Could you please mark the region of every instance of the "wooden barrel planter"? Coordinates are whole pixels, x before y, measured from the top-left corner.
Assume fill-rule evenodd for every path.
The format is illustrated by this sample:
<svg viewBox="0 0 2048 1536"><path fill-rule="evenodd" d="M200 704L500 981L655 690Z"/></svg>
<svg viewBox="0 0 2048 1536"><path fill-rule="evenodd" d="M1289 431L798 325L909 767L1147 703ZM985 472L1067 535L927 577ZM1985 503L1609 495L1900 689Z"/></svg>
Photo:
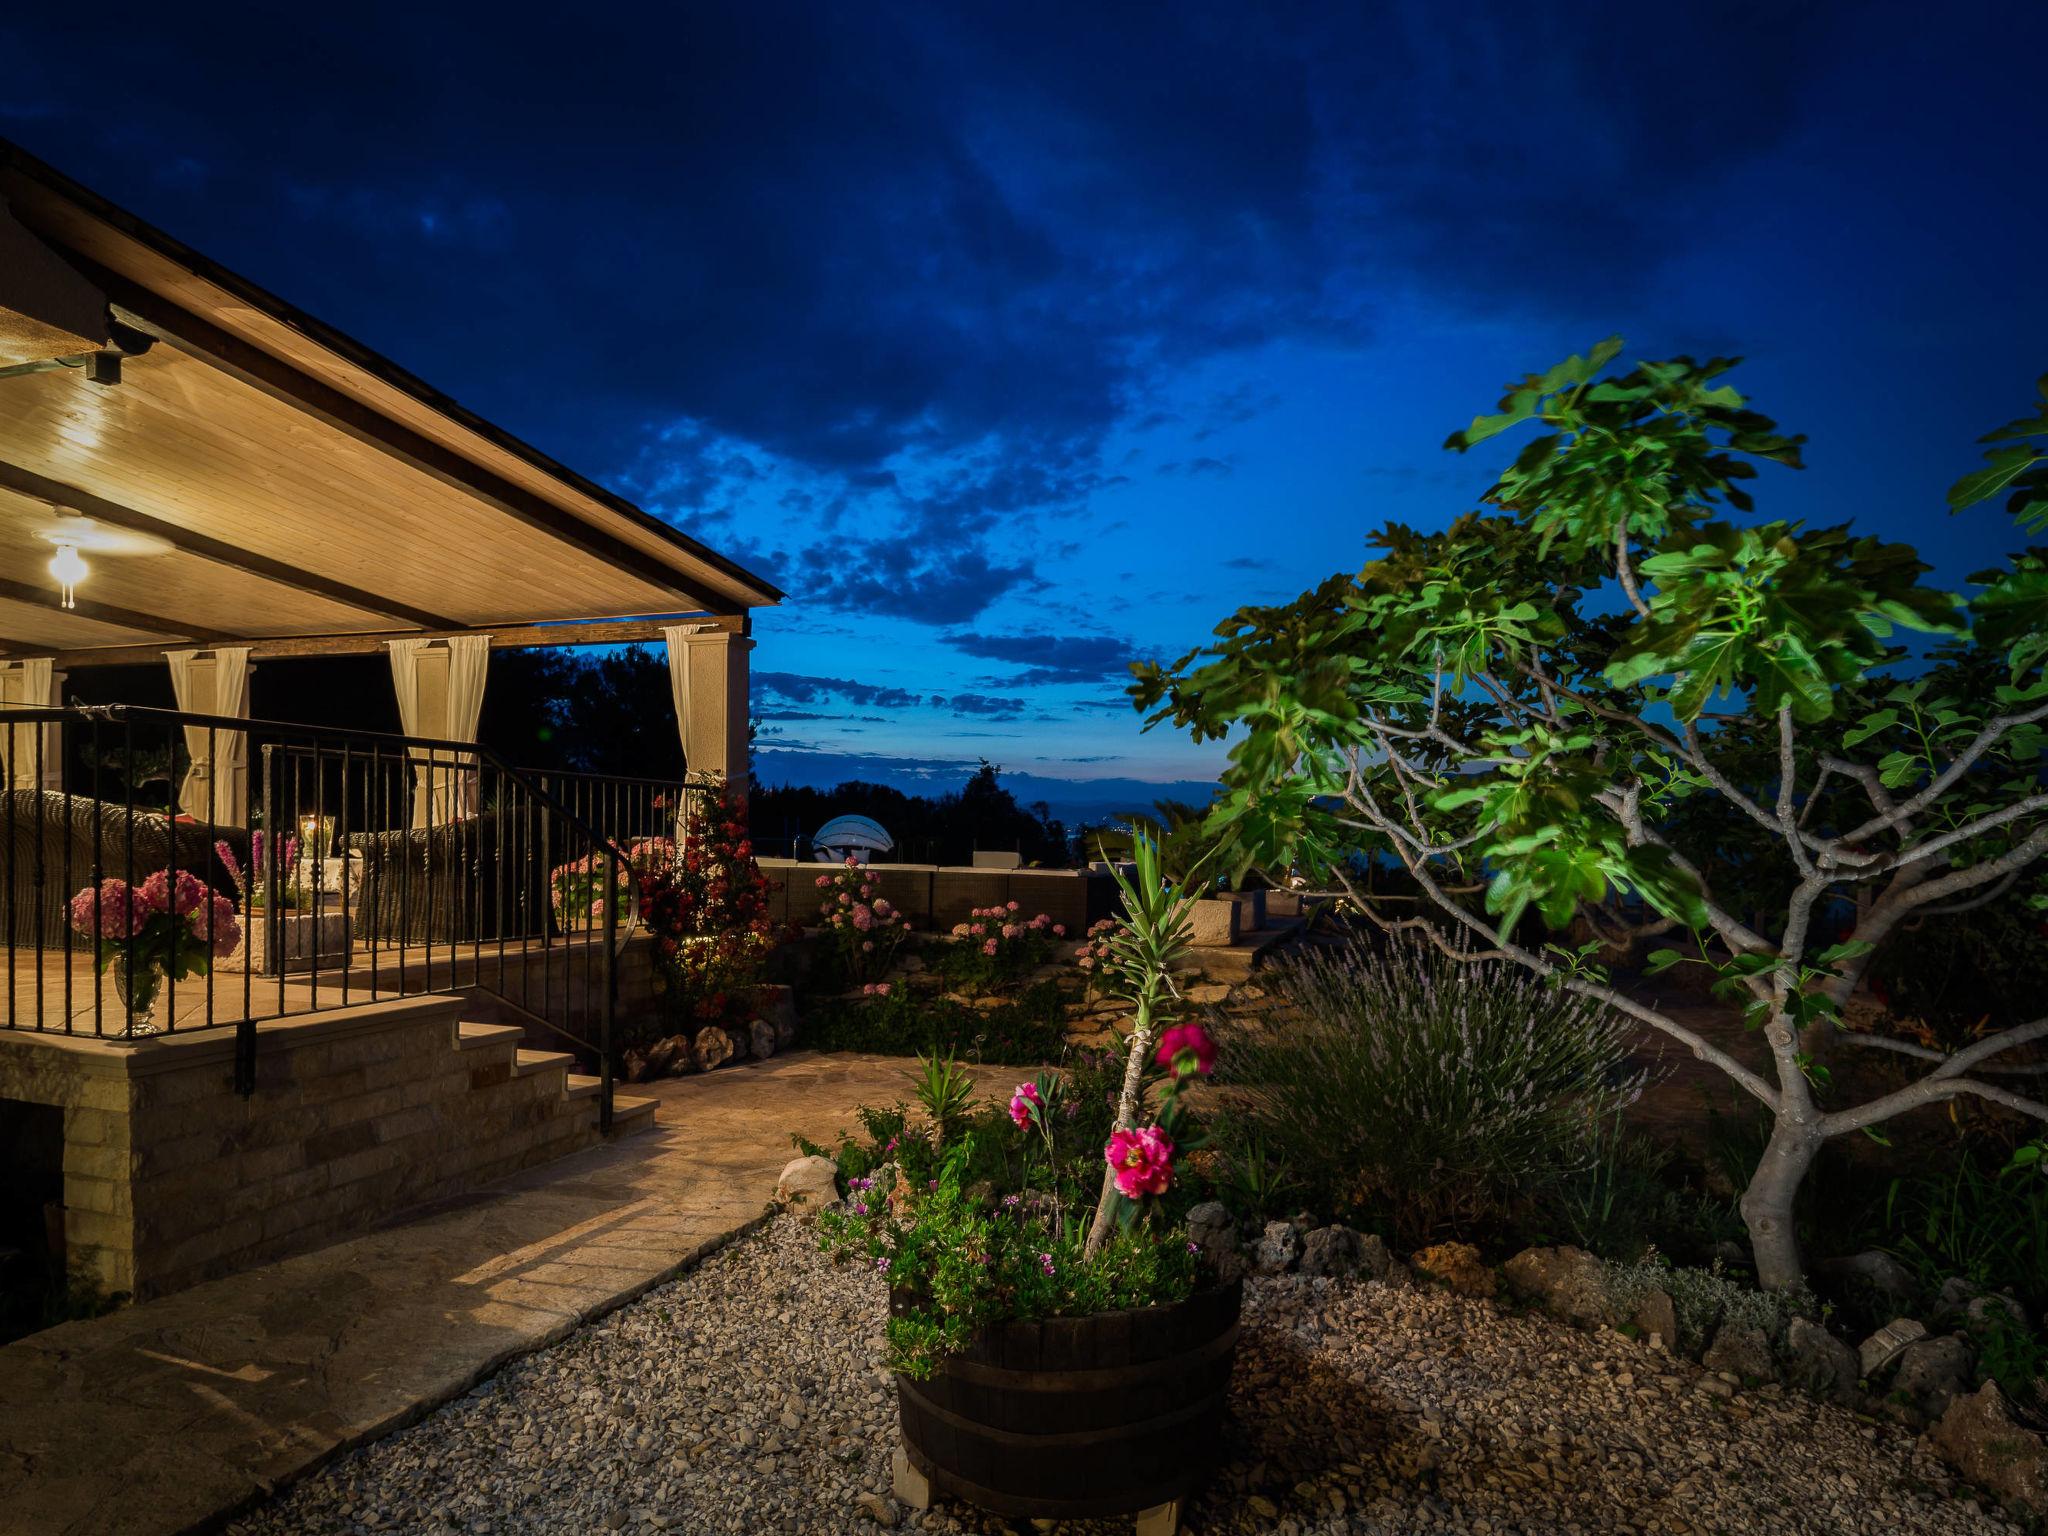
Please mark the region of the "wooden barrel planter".
<svg viewBox="0 0 2048 1536"><path fill-rule="evenodd" d="M908 1464L933 1493L950 1495L995 1513L1024 1518L1074 1518L1136 1513L1178 1503L1195 1493L1220 1460L1221 1422L1237 1341L1243 1286L1237 1282L1168 1306L998 1326L924 1382L897 1376L903 1445Z"/></svg>

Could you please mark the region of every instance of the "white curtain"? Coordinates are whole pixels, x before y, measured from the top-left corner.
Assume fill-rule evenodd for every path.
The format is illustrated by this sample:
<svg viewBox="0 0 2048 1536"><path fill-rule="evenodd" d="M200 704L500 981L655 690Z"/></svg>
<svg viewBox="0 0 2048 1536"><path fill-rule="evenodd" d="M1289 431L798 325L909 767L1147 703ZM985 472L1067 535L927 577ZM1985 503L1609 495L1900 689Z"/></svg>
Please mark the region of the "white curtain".
<svg viewBox="0 0 2048 1536"><path fill-rule="evenodd" d="M437 642L423 639L386 641L402 728L405 735L447 740L476 741L487 675L490 636L470 635L447 639L448 671L442 709L429 712L422 695L419 673L422 655ZM412 753L415 774L414 819L415 825L440 825L478 812L478 779L475 756L423 750Z"/></svg>
<svg viewBox="0 0 2048 1536"><path fill-rule="evenodd" d="M11 789L62 788L61 729L54 724L43 727L39 752L35 726L17 726L0 729L0 783ZM0 666L0 709L8 705L27 707L53 706L60 703L60 687L50 658L36 658Z"/></svg>
<svg viewBox="0 0 2048 1536"><path fill-rule="evenodd" d="M179 790L179 808L192 819L223 825L241 825L246 807L247 741L246 733L188 724L183 730L190 763ZM185 712L248 718L248 647L213 647L210 665L199 666L199 650L166 652L177 707Z"/></svg>
<svg viewBox="0 0 2048 1536"><path fill-rule="evenodd" d="M714 744L693 738L693 732L701 736L701 727L693 706L689 636L715 631L716 625L695 623L664 626L662 630L686 775L696 771L702 762L714 760ZM677 809L676 837L679 843L688 841L691 796L686 793Z"/></svg>

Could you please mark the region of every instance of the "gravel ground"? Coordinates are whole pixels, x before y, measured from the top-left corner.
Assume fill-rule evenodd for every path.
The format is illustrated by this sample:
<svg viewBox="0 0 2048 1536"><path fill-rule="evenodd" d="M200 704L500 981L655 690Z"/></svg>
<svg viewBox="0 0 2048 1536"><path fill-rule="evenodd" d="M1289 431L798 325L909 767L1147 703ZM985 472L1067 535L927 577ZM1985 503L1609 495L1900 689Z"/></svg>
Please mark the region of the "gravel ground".
<svg viewBox="0 0 2048 1536"><path fill-rule="evenodd" d="M1188 1521L1193 1531L1388 1536L1427 1531L1542 1536L1558 1533L1982 1533L2020 1530L1979 1502L1911 1435L1777 1389L1729 1394L1723 1381L1617 1334L1589 1335L1434 1290L1288 1277L1252 1285L1233 1392L1232 1458ZM751 1536L824 1536L898 1529L998 1534L1012 1527L953 1504L920 1516L889 1497L896 1409L881 1361L884 1294L875 1275L829 1262L806 1227L784 1217L556 1347L524 1360L418 1424L343 1458L231 1528L237 1536L320 1536L324 1533L743 1532ZM1130 1531L1127 1521L1041 1526L1071 1535Z"/></svg>

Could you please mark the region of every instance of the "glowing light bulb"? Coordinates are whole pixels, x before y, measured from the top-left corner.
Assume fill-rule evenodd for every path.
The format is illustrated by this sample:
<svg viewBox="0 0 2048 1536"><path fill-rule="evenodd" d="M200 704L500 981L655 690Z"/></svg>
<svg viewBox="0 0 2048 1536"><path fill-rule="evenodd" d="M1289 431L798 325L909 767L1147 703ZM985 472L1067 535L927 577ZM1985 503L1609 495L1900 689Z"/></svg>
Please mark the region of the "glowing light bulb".
<svg viewBox="0 0 2048 1536"><path fill-rule="evenodd" d="M75 586L89 574L89 566L80 555L75 545L61 542L47 569L60 585L62 607L67 610L76 608Z"/></svg>

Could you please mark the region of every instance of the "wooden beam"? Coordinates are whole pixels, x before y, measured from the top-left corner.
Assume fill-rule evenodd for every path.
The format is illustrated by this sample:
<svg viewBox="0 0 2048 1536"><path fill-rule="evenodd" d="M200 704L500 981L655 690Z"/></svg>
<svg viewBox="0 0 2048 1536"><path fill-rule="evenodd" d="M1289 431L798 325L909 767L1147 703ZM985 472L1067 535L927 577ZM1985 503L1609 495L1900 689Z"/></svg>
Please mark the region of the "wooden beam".
<svg viewBox="0 0 2048 1536"><path fill-rule="evenodd" d="M342 433L598 559L628 571L699 609L715 606L709 597L689 587L683 574L646 551L588 523L564 509L498 475L116 273L76 255L77 265L106 290L119 320L165 342Z"/></svg>
<svg viewBox="0 0 2048 1536"><path fill-rule="evenodd" d="M233 545L117 503L79 487L52 480L23 467L0 461L0 487L81 512L107 524L159 537L182 552L388 619L429 628L456 628L453 619L395 601Z"/></svg>
<svg viewBox="0 0 2048 1536"><path fill-rule="evenodd" d="M482 626L466 629L386 631L315 636L218 638L217 643L248 646L251 661L381 654L387 641L399 639L443 639L464 634L489 633L493 650L660 642L662 627L675 623L702 623L737 635L748 632L746 615L684 615L664 617ZM164 647L152 645L124 645L57 652L55 665L65 669L95 666L150 664L161 659Z"/></svg>
<svg viewBox="0 0 2048 1536"><path fill-rule="evenodd" d="M0 597L61 611L68 611L81 618L176 638L209 639L214 633L204 627L169 618L79 598L69 610L64 610L59 594L47 587L0 577Z"/></svg>

